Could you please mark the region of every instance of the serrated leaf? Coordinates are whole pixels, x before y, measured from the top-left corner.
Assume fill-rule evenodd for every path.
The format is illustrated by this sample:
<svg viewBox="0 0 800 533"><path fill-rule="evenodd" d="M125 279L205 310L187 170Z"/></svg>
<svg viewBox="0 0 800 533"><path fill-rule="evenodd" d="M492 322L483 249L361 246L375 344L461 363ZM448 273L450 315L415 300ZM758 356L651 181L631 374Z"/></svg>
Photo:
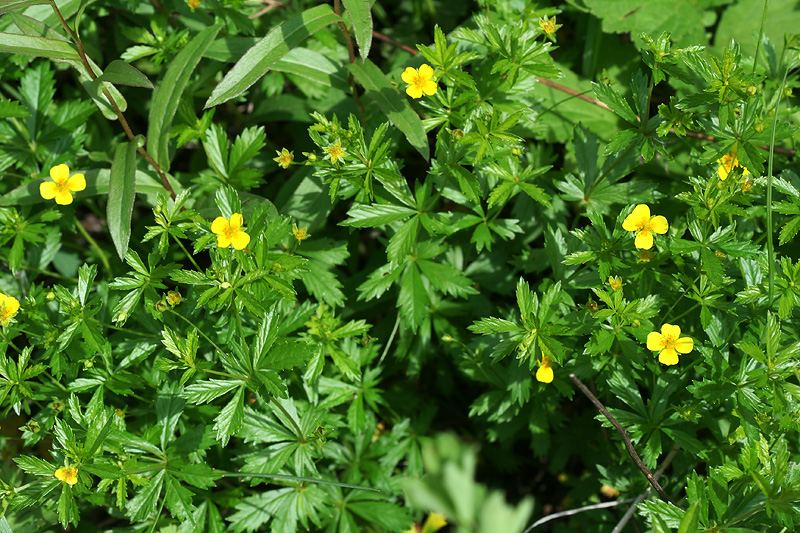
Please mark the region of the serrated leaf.
<svg viewBox="0 0 800 533"><path fill-rule="evenodd" d="M204 107L209 108L225 102L241 94L267 73L274 64L290 50L297 47L302 41L323 27L341 20L328 5L323 4L305 11L286 21L271 31L239 60L212 92Z"/></svg>
<svg viewBox="0 0 800 533"><path fill-rule="evenodd" d="M242 380L230 380L211 379L199 382L185 388L180 395L188 401L195 404L200 404L209 402L229 392L234 389L243 385Z"/></svg>
<svg viewBox="0 0 800 533"><path fill-rule="evenodd" d="M349 70L355 78L365 89L365 96L374 102L394 125L403 133L409 142L427 161L429 157L429 143L421 120L411 107L407 100L389 81L380 69L368 59L362 62L357 61L348 65Z"/></svg>
<svg viewBox="0 0 800 533"><path fill-rule="evenodd" d="M348 218L339 225L355 227L375 227L380 226L404 219L416 213L416 210L402 206L387 204L354 204L352 208L348 211Z"/></svg>
<svg viewBox="0 0 800 533"><path fill-rule="evenodd" d="M427 312L427 308L429 301L428 296L417 267L412 264L407 270L401 285L398 297L398 303L401 315L408 321L408 325L412 331L416 331L423 322Z"/></svg>
<svg viewBox="0 0 800 533"><path fill-rule="evenodd" d="M245 386L240 386L237 391L228 403L222 408L217 416L213 427L217 434L217 439L221 446L227 446L230 436L236 433L241 429L244 412L243 402Z"/></svg>
<svg viewBox="0 0 800 533"><path fill-rule="evenodd" d="M609 85L604 83L596 83L592 82L592 87L597 98L609 106L615 113L628 122L635 126L639 126L639 121L629 104L622 95Z"/></svg>
<svg viewBox="0 0 800 533"><path fill-rule="evenodd" d="M110 172L109 185L109 193L107 205L107 219L110 233L116 250L121 260L125 258L128 248L131 231L131 222L135 198L136 182L136 166L137 148L142 136L137 136L133 141L119 144L116 149Z"/></svg>
<svg viewBox="0 0 800 533"><path fill-rule="evenodd" d="M164 171L168 171L170 166L168 148L169 132L182 95L195 68L221 28L221 25L214 25L198 33L175 57L170 64L163 78L154 91L149 118L147 150Z"/></svg>

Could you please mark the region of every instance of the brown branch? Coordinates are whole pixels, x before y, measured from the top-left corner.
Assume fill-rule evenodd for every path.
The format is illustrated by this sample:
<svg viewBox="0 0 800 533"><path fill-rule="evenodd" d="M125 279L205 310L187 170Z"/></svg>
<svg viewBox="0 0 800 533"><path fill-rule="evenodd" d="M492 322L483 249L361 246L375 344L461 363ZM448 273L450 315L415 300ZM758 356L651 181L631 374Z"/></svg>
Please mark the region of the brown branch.
<svg viewBox="0 0 800 533"><path fill-rule="evenodd" d="M274 9L278 8L285 7L286 4L277 0L262 0L262 3L266 4L266 7L255 13L247 17L252 20L256 19L264 15Z"/></svg>
<svg viewBox="0 0 800 533"><path fill-rule="evenodd" d="M338 24L343 34L346 44L348 50L350 63L354 64L356 60L355 51L352 37L344 21L340 21ZM352 73L350 73L348 80L353 96L354 101L363 118L366 114L366 111L357 90L354 77ZM335 14L341 17L342 13L341 8L341 0L334 0L334 10Z"/></svg>
<svg viewBox="0 0 800 533"><path fill-rule="evenodd" d="M416 55L420 52L388 36L377 31L372 32L373 37L375 37L379 39L389 43L413 55Z"/></svg>
<svg viewBox="0 0 800 533"><path fill-rule="evenodd" d="M78 36L67 23L54 0L50 0L50 3L62 25L76 45L81 62L91 79L96 80L97 76L87 58L82 42ZM123 113L108 90L104 88L102 91L117 117L124 131L130 142L133 142L136 136L131 129L126 120ZM161 168L143 147L137 147L137 150L151 166L155 169L159 176L164 187L169 193L173 200L176 198L176 194L165 174Z"/></svg>
<svg viewBox="0 0 800 533"><path fill-rule="evenodd" d="M570 377L573 381L584 394L618 431L622 438L629 454L637 466L642 472L662 499L682 509L669 497L653 475L644 464L636 452L625 428L614 418L603 404L599 400L583 383L575 374L570 374Z"/></svg>

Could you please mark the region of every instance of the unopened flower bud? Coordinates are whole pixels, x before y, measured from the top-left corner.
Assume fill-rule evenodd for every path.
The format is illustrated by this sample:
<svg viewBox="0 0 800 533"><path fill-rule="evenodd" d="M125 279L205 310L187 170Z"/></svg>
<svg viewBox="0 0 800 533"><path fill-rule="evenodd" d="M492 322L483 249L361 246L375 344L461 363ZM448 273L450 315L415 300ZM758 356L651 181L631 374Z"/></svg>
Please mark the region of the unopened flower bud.
<svg viewBox="0 0 800 533"><path fill-rule="evenodd" d="M46 295L46 300L51 301L55 299L55 294L53 291L49 291Z"/></svg>

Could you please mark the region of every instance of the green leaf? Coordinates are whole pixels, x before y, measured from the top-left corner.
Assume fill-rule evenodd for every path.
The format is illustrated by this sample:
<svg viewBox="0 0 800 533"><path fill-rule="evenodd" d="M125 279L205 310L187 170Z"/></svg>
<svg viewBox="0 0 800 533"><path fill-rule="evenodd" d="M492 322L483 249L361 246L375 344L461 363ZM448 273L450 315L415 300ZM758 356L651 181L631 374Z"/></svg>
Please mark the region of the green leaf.
<svg viewBox="0 0 800 533"><path fill-rule="evenodd" d="M695 500L689 507L684 516L681 520L678 529L678 533L697 533L699 522L699 502Z"/></svg>
<svg viewBox="0 0 800 533"><path fill-rule="evenodd" d="M80 57L77 52L68 42L41 37L7 33L0 33L0 51L14 54L18 54L60 60L79 61Z"/></svg>
<svg viewBox="0 0 800 533"><path fill-rule="evenodd" d="M782 226L779 236L779 245L783 245L794 237L800 230L800 216L795 216Z"/></svg>
<svg viewBox="0 0 800 533"><path fill-rule="evenodd" d="M427 291L423 283L417 267L412 264L406 273L401 285L397 302L400 307L400 313L403 318L408 321L408 325L412 331L416 331L423 322L427 313L427 308L429 301Z"/></svg>
<svg viewBox="0 0 800 533"><path fill-rule="evenodd" d="M69 523L78 524L79 518L78 508L72 492L73 488L64 483L62 485L62 489L58 504L58 513L59 521L65 529Z"/></svg>
<svg viewBox="0 0 800 533"><path fill-rule="evenodd" d="M149 115L148 140L147 150L160 166L165 171L169 170L170 164L168 149L169 132L182 95L193 71L221 28L221 25L215 25L200 32L179 52L170 64L164 77L153 92L152 106Z"/></svg>
<svg viewBox="0 0 800 533"><path fill-rule="evenodd" d="M195 507L192 503L193 492L181 485L180 482L171 476L166 476L165 485L165 493L164 497L166 506L174 516L185 522L194 522L193 514Z"/></svg>
<svg viewBox="0 0 800 533"><path fill-rule="evenodd" d="M388 502L374 501L351 502L346 507L353 513L376 525L389 531L402 531L407 527L411 520L406 510L396 504Z"/></svg>
<svg viewBox="0 0 800 533"><path fill-rule="evenodd" d="M371 4L370 0L343 0L343 4L352 23L356 40L359 47L359 52L362 59L367 60L371 46L372 40L373 23L371 13Z"/></svg>
<svg viewBox="0 0 800 533"><path fill-rule="evenodd" d="M714 285L721 286L723 281L724 269L721 260L712 251L707 248L700 248L703 267L709 279Z"/></svg>
<svg viewBox="0 0 800 533"><path fill-rule="evenodd" d="M339 224L343 226L360 227L375 227L385 225L400 220L404 219L416 213L415 210L407 207L388 204L355 204L348 213L349 218Z"/></svg>
<svg viewBox="0 0 800 533"><path fill-rule="evenodd" d="M0 14L6 13L13 10L17 9L21 9L29 6L41 4L47 4L50 2L47 0L0 0Z"/></svg>
<svg viewBox="0 0 800 533"><path fill-rule="evenodd" d="M604 83L592 83L592 87L597 98L606 104L618 115L625 120L633 125L638 126L639 122L635 114L624 97L609 85Z"/></svg>
<svg viewBox="0 0 800 533"><path fill-rule="evenodd" d="M236 433L241 429L244 412L244 408L243 404L245 387L241 385L237 391L228 403L220 411L215 420L214 428L217 433L217 439L222 447L227 446L230 436Z"/></svg>
<svg viewBox="0 0 800 533"><path fill-rule="evenodd" d="M161 470L151 477L148 484L132 499L128 502L127 506L128 514L132 520L138 521L146 519L157 512L159 495L164 483L165 474L165 470Z"/></svg>
<svg viewBox="0 0 800 533"><path fill-rule="evenodd" d="M366 91L365 96L373 101L396 127L404 134L411 145L427 160L429 159L429 144L422 122L418 115L414 112L406 98L392 85L380 69L368 59L363 62L356 62L348 65L349 70Z"/></svg>
<svg viewBox="0 0 800 533"><path fill-rule="evenodd" d="M341 20L328 5L321 5L310 9L286 21L274 29L258 43L249 50L234 66L212 92L204 107L209 108L225 102L241 94L267 73L278 60L308 37L320 29L330 24Z"/></svg>
<svg viewBox="0 0 800 533"><path fill-rule="evenodd" d="M115 84L152 89L155 87L146 75L128 63L120 60L113 60L106 68L102 74L95 79L95 85L104 81Z"/></svg>
<svg viewBox="0 0 800 533"><path fill-rule="evenodd" d="M17 101L9 100L2 100L0 103L0 119L9 118L24 118L30 116L29 111Z"/></svg>
<svg viewBox="0 0 800 533"><path fill-rule="evenodd" d="M199 382L186 387L181 396L191 403L200 404L209 402L220 396L224 395L234 389L243 385L242 380L228 380L210 379L208 380Z"/></svg>
<svg viewBox="0 0 800 533"><path fill-rule="evenodd" d="M136 165L137 149L140 139L143 143L142 136L138 136L133 141L117 145L110 173L109 192L107 207L107 220L111 237L120 259L124 259L128 249L131 231L131 221L135 197Z"/></svg>

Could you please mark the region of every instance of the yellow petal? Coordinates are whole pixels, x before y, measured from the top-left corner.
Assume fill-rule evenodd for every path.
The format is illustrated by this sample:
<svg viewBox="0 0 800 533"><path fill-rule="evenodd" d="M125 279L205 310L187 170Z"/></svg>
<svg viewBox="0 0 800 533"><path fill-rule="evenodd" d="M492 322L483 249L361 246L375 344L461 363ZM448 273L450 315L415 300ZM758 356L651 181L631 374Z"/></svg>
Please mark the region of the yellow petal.
<svg viewBox="0 0 800 533"><path fill-rule="evenodd" d="M6 314L11 315L16 314L20 307L19 301L15 298L10 296L6 296L4 302L2 302Z"/></svg>
<svg viewBox="0 0 800 533"><path fill-rule="evenodd" d="M540 366L536 373L536 379L540 382L547 383L551 383L554 377L554 373L551 367L547 366Z"/></svg>
<svg viewBox="0 0 800 533"><path fill-rule="evenodd" d="M218 235L217 238L218 247L222 248L226 248L230 246L232 241L232 237L228 235L223 233Z"/></svg>
<svg viewBox="0 0 800 533"><path fill-rule="evenodd" d="M657 351L661 350L664 346L664 337L661 333L657 332L650 332L647 337L647 349L653 351Z"/></svg>
<svg viewBox="0 0 800 533"><path fill-rule="evenodd" d="M419 69L419 75L421 79L426 81L432 79L434 74L434 70L431 66L427 64L423 64Z"/></svg>
<svg viewBox="0 0 800 533"><path fill-rule="evenodd" d="M233 213L230 219L230 223L229 225L232 230L238 230L243 224L243 218L242 214L238 213Z"/></svg>
<svg viewBox="0 0 800 533"><path fill-rule="evenodd" d="M668 324L664 324L661 329L662 336L669 337L673 339L678 339L681 333L681 329L679 326Z"/></svg>
<svg viewBox="0 0 800 533"><path fill-rule="evenodd" d="M211 226L211 230L213 233L218 235L224 233L228 227L228 220L223 217L219 216L220 217L216 217Z"/></svg>
<svg viewBox="0 0 800 533"><path fill-rule="evenodd" d="M40 184L40 194L43 199L49 200L54 198L58 192L58 188L56 184L52 181L48 182L45 181Z"/></svg>
<svg viewBox="0 0 800 533"><path fill-rule="evenodd" d="M434 81L428 80L422 86L422 90L426 95L431 96L436 93L438 89L438 85Z"/></svg>
<svg viewBox="0 0 800 533"><path fill-rule="evenodd" d="M240 230L234 233L232 237L232 241L233 247L237 250L243 250L247 246L250 241L250 236L245 232Z"/></svg>
<svg viewBox="0 0 800 533"><path fill-rule="evenodd" d="M720 165L718 169L718 175L721 181L722 180L726 180L730 172L730 169L725 166L727 165Z"/></svg>
<svg viewBox="0 0 800 533"><path fill-rule="evenodd" d="M627 231L634 231L640 228L650 220L650 208L645 204L638 204L631 214L627 217L623 223L623 228Z"/></svg>
<svg viewBox="0 0 800 533"><path fill-rule="evenodd" d="M664 216L659 215L654 217L650 220L650 226L653 232L660 234L666 234L669 228L667 220Z"/></svg>
<svg viewBox="0 0 800 533"><path fill-rule="evenodd" d="M659 362L665 365L670 366L677 364L679 360L677 352L672 348L665 348L659 355Z"/></svg>
<svg viewBox="0 0 800 533"><path fill-rule="evenodd" d="M651 232L645 230L637 233L635 240L635 248L647 250L653 247L653 237Z"/></svg>
<svg viewBox="0 0 800 533"><path fill-rule="evenodd" d="M69 177L69 167L65 164L62 164L55 166L50 169L50 176L55 182L60 184L66 181Z"/></svg>
<svg viewBox="0 0 800 533"><path fill-rule="evenodd" d="M693 339L688 337L682 337L684 338L679 338L677 342L675 343L674 347L679 353L686 354L690 353L693 349Z"/></svg>
<svg viewBox="0 0 800 533"><path fill-rule="evenodd" d="M406 92L409 96L415 99L421 98L423 94L422 88L417 84L412 84L407 87Z"/></svg>
<svg viewBox="0 0 800 533"><path fill-rule="evenodd" d="M84 190L86 187L86 181L84 175L79 173L74 175L68 179L66 185L68 190L76 192Z"/></svg>
<svg viewBox="0 0 800 533"><path fill-rule="evenodd" d="M68 205L72 203L73 199L72 194L65 188L59 190L55 197L55 202L60 205Z"/></svg>
<svg viewBox="0 0 800 533"><path fill-rule="evenodd" d="M408 84L412 84L415 83L418 77L418 71L412 67L407 67L401 75L402 81Z"/></svg>

